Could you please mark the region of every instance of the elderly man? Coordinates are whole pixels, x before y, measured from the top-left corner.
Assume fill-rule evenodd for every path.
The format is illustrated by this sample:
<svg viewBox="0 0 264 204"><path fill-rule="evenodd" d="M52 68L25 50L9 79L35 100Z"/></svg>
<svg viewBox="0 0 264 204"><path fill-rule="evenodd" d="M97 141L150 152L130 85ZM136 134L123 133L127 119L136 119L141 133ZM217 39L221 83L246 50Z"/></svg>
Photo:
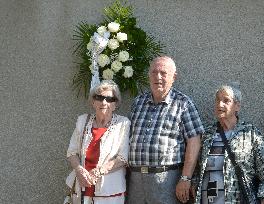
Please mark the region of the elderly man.
<svg viewBox="0 0 264 204"><path fill-rule="evenodd" d="M129 186L128 199L128 204L173 204L182 202L185 203L189 200L189 195L193 171L195 167L200 147L200 137L204 130L197 110L190 98L173 88L173 83L176 78L176 67L174 61L166 56L162 56L154 59L151 63L149 71L149 76L151 92L140 95L134 100L131 113L131 126L130 149L129 161L131 169L131 174Z"/></svg>
<svg viewBox="0 0 264 204"><path fill-rule="evenodd" d="M215 100L215 115L218 121L218 123L206 129L206 132L203 138L200 165L200 179L196 200L196 204L222 204L226 203L235 204L252 204L259 203L264 204L264 144L263 137L253 125L239 122L237 115L240 109L241 97L241 92L236 88L229 86L222 86L217 90Z"/></svg>

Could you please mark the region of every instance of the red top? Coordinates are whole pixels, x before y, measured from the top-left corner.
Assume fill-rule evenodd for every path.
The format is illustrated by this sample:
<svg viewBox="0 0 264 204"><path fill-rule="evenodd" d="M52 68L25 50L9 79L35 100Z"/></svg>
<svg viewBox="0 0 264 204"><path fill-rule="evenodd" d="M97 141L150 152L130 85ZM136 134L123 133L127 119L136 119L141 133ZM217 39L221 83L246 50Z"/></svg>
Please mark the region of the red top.
<svg viewBox="0 0 264 204"><path fill-rule="evenodd" d="M100 154L100 144L101 138L105 132L106 132L107 128L92 128L92 136L93 136L91 141L86 152L85 165L85 169L89 171L97 166ZM94 197L95 186L93 184L91 187L87 187L86 186L84 195L87 196Z"/></svg>

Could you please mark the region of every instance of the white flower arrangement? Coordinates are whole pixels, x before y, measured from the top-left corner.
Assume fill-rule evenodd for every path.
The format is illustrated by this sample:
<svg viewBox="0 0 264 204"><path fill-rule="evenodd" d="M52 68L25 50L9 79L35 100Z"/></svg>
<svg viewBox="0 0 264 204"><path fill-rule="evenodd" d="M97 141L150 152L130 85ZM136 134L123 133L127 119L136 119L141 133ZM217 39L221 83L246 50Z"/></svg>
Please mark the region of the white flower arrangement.
<svg viewBox="0 0 264 204"><path fill-rule="evenodd" d="M89 87L88 83L94 84L94 79L102 80L103 79L113 80L118 84L121 91L129 90L131 94L135 96L144 87L148 85L147 69L151 60L162 53L162 44L155 42L153 37L148 36L142 29L136 26L136 19L133 15L132 8L131 6L123 6L119 0L115 0L115 2L109 7L104 8L104 13L106 17L104 21L98 25L90 25L84 22L80 23L76 27L74 38L77 41L75 53L82 59L80 66L79 72L74 75L73 82L74 88L79 89L79 93L83 87L86 97L89 91Z"/></svg>
<svg viewBox="0 0 264 204"><path fill-rule="evenodd" d="M106 54L99 54L96 61L100 68L108 68L103 71L102 78L107 80L108 79L113 79L114 75L123 69L123 77L128 78L133 77L133 70L132 66L123 66L122 62L123 63L129 61L129 53L125 50L121 50L119 53L114 51L127 40L127 34L123 32L118 32L120 28L120 23L110 22L107 27L103 25L98 27L96 33L91 37L89 42L87 45L87 55L92 58L93 52L95 47L95 53L98 49L98 47L103 48L102 53L104 53L105 49L109 48L111 51L109 56ZM95 67L90 67L91 73L94 75L96 71ZM110 69L108 66L106 65L110 65ZM107 43L107 47L105 46ZM111 37L111 39L108 38Z"/></svg>

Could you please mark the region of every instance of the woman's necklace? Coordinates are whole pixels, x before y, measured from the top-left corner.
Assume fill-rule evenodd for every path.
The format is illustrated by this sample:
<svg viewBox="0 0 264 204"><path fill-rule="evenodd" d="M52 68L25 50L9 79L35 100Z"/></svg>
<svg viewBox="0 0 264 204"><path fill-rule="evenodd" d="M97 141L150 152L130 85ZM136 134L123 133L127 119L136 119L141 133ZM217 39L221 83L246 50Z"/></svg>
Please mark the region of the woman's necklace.
<svg viewBox="0 0 264 204"><path fill-rule="evenodd" d="M94 129L95 128L108 128L110 126L111 120L104 124L105 123L101 123L97 122L96 117L93 124Z"/></svg>

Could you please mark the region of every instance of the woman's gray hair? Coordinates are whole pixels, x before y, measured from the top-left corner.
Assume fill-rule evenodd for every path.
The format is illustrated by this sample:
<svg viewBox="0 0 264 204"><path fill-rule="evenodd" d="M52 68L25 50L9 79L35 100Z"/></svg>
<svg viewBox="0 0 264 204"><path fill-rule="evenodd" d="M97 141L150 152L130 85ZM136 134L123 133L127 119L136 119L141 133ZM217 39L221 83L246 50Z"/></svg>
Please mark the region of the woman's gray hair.
<svg viewBox="0 0 264 204"><path fill-rule="evenodd" d="M241 91L239 89L229 85L222 85L216 92L216 94L221 91L229 91L233 94L233 98L235 102L237 102L241 103L242 98Z"/></svg>
<svg viewBox="0 0 264 204"><path fill-rule="evenodd" d="M115 98L117 99L116 104L117 108L120 105L121 101L121 96L120 91L118 86L114 81L110 80L104 80L99 83L101 84L99 84L92 89L90 91L88 100L91 104L93 102L93 98L95 95L99 95L104 91L112 91Z"/></svg>

